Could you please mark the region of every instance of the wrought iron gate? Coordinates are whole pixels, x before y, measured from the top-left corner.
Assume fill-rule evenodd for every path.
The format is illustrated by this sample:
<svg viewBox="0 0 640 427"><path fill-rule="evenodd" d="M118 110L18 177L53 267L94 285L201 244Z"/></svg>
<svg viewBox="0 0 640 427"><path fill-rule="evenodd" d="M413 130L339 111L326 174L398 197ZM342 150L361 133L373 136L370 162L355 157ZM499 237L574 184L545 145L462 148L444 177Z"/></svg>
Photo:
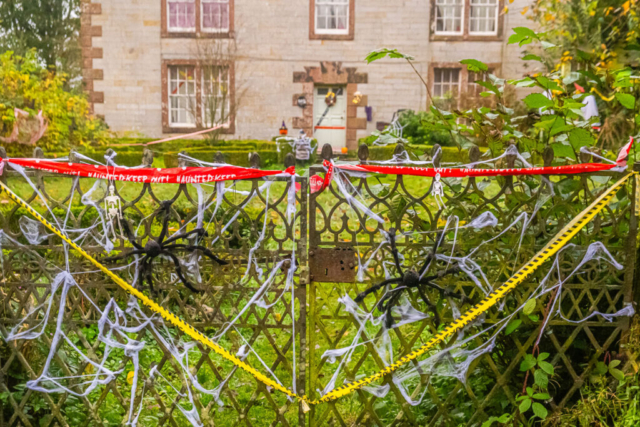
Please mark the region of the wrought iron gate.
<svg viewBox="0 0 640 427"><path fill-rule="evenodd" d="M392 259L387 246L381 244L380 226L351 208L342 194L332 187L320 194L308 195L308 179L298 178L298 212L294 221L288 223L285 210L288 181L277 178L268 204L257 179L238 186L256 196L256 206L245 206L243 198L226 198L226 210L214 219L215 231L209 238L222 240L225 248L218 253L231 263L222 269L204 268L204 295L193 295L176 286L168 268L161 274L161 303L201 330L211 334L246 304L263 280L255 268L250 268L250 285L236 285L245 272L247 256L263 224L263 213L270 215L267 236L255 255L266 269L289 256L295 245L299 268L296 274L294 320L289 303L265 310L250 309L237 325L253 346L261 348L265 365L284 380L293 381L293 342L295 339L297 392L317 398L336 368L321 356L326 350L342 347L353 335L355 321L336 301L345 294L353 296L384 275L384 263ZM524 378L518 367L536 339L540 324L525 321L518 333L501 338L493 352L473 361L467 383L423 375L416 393L426 395L419 405L411 405L389 378L391 390L383 399L361 390L332 403L318 405L306 415L299 406L200 348L195 370L210 387L221 383L233 372L222 388L223 408L212 399L202 398L197 405L204 425L478 425L502 409L501 402L513 402ZM0 425L14 426L55 425L122 425L126 419L130 396L126 374L88 398L31 392L23 383L38 376L51 341L46 335L39 341L0 342ZM622 273L600 266L590 266L589 272L565 286L563 314L572 321L595 309L610 313L633 301L633 280L636 255L637 220L634 214L635 180L612 206L593 220L593 225L573 240L578 250L599 239L624 267ZM550 407L557 410L572 402L603 353L617 350L629 320L622 317L609 324L598 318L578 325L562 320L553 320L540 348L549 353L562 379ZM407 264L415 263L431 243L428 231L436 230L444 222L428 203L430 179L416 182L400 176L351 180L357 190L366 197L372 210L388 219L388 227L421 232L399 244ZM32 308L46 299L55 270L50 263L63 263L59 240L51 238L37 246L2 246L3 276L1 285L0 330L3 336ZM474 178L452 185L447 191L447 205L463 222L491 210L502 224L508 224L521 212L531 212L532 194L523 180L498 177L495 186ZM523 264L558 230L593 199L591 175L557 178L555 196L540 209L525 237L517 260ZM78 282L92 296L89 302L75 292L64 309L70 336L87 352L99 352L90 333L98 318L90 303L104 305L111 297L124 304L127 296L77 257L70 260ZM142 378L148 393L132 397L151 414L142 425L186 425L177 405L182 401L148 378ZM59 218L64 219L69 201L76 204L88 188L73 185L76 179L55 177L37 172L30 175ZM133 183L122 195L126 213L144 223L141 237L152 236L157 219L145 205L159 203L158 186ZM425 320L393 332L394 358L409 352L436 331L432 322ZM385 365L368 343L346 366L344 380L354 380L363 372L371 374ZM174 185L169 196L176 200L173 220L177 225L196 216L197 198L187 185ZM147 362L158 366L180 391L188 385L179 379L169 356L149 331L142 331L139 338L148 341L156 356ZM497 240L481 255L482 263L496 269L496 278L503 278L514 266L499 263L514 243ZM19 240L21 209L5 203L0 210L0 228L8 235ZM62 352L55 362L63 375L81 375L88 367ZM447 249L460 254L492 235L488 230ZM25 200L35 201L35 191L19 184L21 178L7 173L1 179L20 189ZM79 228L93 215L88 207L72 208L70 221ZM451 278L444 282L473 299L477 295L471 283ZM514 294L514 302L524 302L543 271ZM222 344L235 351L242 343L241 334L232 335ZM489 312L483 322L490 325L505 315L497 309ZM563 262L562 272L570 271L579 260L568 256ZM358 263L370 259L361 283L357 279ZM278 283L267 298L274 301L285 284ZM226 231L221 226L238 212L238 220ZM130 362L123 356L120 367L130 370ZM443 308L442 317L450 320L454 314ZM308 175L325 172L314 165ZM361 161L367 161L365 149L360 150ZM87 247L97 255L101 247ZM295 338L288 332L293 322ZM472 162L479 153L470 151ZM413 297L414 307L422 303Z"/></svg>

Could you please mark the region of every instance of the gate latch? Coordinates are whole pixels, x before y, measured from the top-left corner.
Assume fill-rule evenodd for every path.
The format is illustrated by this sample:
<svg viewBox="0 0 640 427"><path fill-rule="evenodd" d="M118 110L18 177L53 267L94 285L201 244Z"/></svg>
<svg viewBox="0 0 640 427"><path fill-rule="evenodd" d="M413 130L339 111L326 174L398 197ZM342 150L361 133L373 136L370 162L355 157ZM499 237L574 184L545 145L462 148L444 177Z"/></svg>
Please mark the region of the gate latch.
<svg viewBox="0 0 640 427"><path fill-rule="evenodd" d="M333 248L310 248L309 255L310 280L317 282L342 283L350 283L355 281L355 253L353 249L348 247L335 247Z"/></svg>

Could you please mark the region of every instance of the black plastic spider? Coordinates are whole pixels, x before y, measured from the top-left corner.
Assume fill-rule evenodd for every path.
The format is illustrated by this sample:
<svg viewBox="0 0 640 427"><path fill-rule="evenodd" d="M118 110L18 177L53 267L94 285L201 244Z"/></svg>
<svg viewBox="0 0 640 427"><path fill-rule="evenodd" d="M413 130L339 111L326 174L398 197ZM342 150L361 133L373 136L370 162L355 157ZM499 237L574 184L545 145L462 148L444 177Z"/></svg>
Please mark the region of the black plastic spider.
<svg viewBox="0 0 640 427"><path fill-rule="evenodd" d="M377 302L377 309L385 314L385 324L388 329L393 325L393 319L391 311L392 307L398 303L403 291L408 291L413 288L417 288L421 298L434 315L436 326L440 325L440 318L435 304L431 303L426 294L424 288L426 286L435 289L439 292L441 297L450 297L458 299L463 303L468 302L467 297L444 288L437 285L433 281L449 275L453 275L458 273L460 269L457 263L452 267L421 279L420 278L433 259L434 261L442 236L441 232L437 235L432 251L428 254L422 267L417 271L413 268L403 272L399 259L398 251L396 246L395 237L396 232L395 228L390 228L389 233L391 250L394 260L395 265L401 277L393 278L385 280L371 287L357 295L355 302L358 303L362 302L366 296L390 284L398 284L395 288L390 290Z"/></svg>
<svg viewBox="0 0 640 427"><path fill-rule="evenodd" d="M172 201L163 201L161 204L161 211L164 215L162 229L157 239L150 238L147 242L144 247L137 242L128 222L123 219L123 228L127 238L135 249L129 252L115 256L105 258L106 263L127 258L134 255L145 255L139 260L138 279L141 287L144 286L145 278L148 283L152 293L155 293L152 276L152 269L151 267L153 259L162 255L168 256L174 263L176 273L181 281L189 289L194 292L203 292L194 287L184 275L178 257L171 251L199 251L206 256L220 265L226 265L228 263L220 259L207 248L199 245L192 245L173 243L179 240L187 238L193 235L197 235L201 237L207 235L206 231L202 228L197 228L188 232L177 234L165 240L167 234Z"/></svg>

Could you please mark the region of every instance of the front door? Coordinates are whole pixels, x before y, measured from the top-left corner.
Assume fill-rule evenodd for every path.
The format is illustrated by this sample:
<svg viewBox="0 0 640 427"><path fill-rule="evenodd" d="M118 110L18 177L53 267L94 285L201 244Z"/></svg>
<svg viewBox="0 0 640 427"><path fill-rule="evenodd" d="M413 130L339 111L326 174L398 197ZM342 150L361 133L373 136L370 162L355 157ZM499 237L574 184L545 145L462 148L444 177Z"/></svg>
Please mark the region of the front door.
<svg viewBox="0 0 640 427"><path fill-rule="evenodd" d="M343 86L316 86L314 100L314 137L318 142L320 148L327 143L331 145L335 151L339 151L346 146L346 123L347 115L346 88ZM326 99L329 91L334 92L336 101L333 106L327 106Z"/></svg>

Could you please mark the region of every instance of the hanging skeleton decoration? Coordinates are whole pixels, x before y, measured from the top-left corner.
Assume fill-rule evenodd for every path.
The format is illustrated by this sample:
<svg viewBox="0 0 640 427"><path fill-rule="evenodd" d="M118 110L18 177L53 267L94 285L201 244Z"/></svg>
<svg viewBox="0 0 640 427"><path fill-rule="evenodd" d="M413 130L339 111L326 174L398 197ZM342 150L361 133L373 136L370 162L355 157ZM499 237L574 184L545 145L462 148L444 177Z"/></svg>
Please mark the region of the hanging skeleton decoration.
<svg viewBox="0 0 640 427"><path fill-rule="evenodd" d="M389 232L390 244L395 266L400 276L382 281L357 295L355 302L360 304L366 296L388 285L397 284L395 288L387 291L377 303L377 309L385 315L385 326L390 329L393 324L392 309L399 301L403 291L408 291L416 287L421 298L434 316L436 326L440 325L440 318L435 304L428 299L424 288L428 287L437 290L441 297L450 297L458 299L462 304L469 302L466 296L451 291L438 285L432 281L448 276L457 274L460 270L457 264L433 275L422 277L425 271L436 257L436 253L442 239L442 232L436 236L433 249L427 256L423 264L418 271L412 268L404 272L400 264L399 256L395 241L396 228L391 228Z"/></svg>
<svg viewBox="0 0 640 427"><path fill-rule="evenodd" d="M444 196L444 190L440 174L436 173L433 183L431 194L435 200L439 210L445 207L445 203L443 198Z"/></svg>
<svg viewBox="0 0 640 427"><path fill-rule="evenodd" d="M113 240L117 240L119 238L124 238L121 220L123 219L121 203L121 200L119 196L115 194L115 188L112 182L108 186L109 195L104 198L104 204L111 230ZM116 222L118 227L119 233L116 233Z"/></svg>
<svg viewBox="0 0 640 427"><path fill-rule="evenodd" d="M138 275L138 280L140 287L144 286L144 281L147 281L152 293L156 293L153 286L152 269L152 265L153 259L162 256L170 258L175 266L175 272L182 283L189 289L194 292L203 292L195 288L185 276L182 269L179 258L175 255L174 251L188 251L193 252L198 251L220 265L225 265L228 263L220 259L207 248L200 245L184 244L174 243L180 240L195 235L202 237L207 235L206 231L202 228L197 228L187 232L176 234L169 238L167 238L171 206L173 202L169 200L161 202L161 212L163 216L163 224L160 234L157 239L149 238L144 247L138 243L127 221L123 219L124 230L129 241L135 249L131 251L112 257L108 257L103 260L110 262L130 257L136 255L145 255L139 260Z"/></svg>

